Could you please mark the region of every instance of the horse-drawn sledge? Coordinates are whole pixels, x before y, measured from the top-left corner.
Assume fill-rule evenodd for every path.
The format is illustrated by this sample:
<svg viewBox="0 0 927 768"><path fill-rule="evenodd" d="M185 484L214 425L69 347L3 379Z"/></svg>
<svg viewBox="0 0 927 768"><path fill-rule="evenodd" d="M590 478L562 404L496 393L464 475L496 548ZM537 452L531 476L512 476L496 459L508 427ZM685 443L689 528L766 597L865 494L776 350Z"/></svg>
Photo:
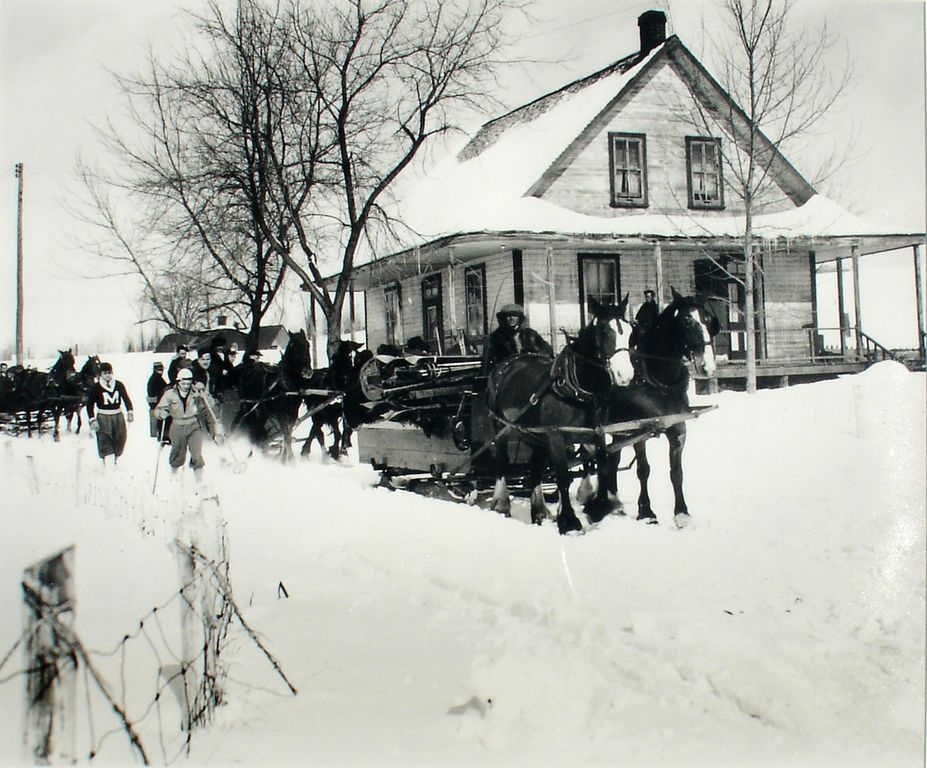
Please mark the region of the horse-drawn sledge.
<svg viewBox="0 0 927 768"><path fill-rule="evenodd" d="M594 317L576 338L571 338L555 360L528 353L506 360L487 374L475 358L373 358L361 370L360 387L379 419L357 431L359 458L380 471L382 485L476 503L482 500L504 515L510 512L509 492L531 497L531 519L539 524L548 517L547 503L555 484L560 510L556 520L561 534L583 529L572 507L570 488L575 479L597 476L598 487L593 494L588 483L578 496L590 520L597 522L620 507L616 483L621 449L633 447L641 491L638 501L638 517L655 523L647 487L649 472L645 444L649 438L666 433L670 446L671 479L675 490L675 521L681 528L690 518L682 491L682 456L687 422L713 406L691 407L688 401L688 360L698 371L710 373L714 365L710 339L717 331L717 320L698 301L676 294L646 337L637 338L625 317L627 298L619 306L592 306Z"/></svg>
<svg viewBox="0 0 927 768"><path fill-rule="evenodd" d="M503 514L510 513L510 492L530 496L531 520L539 524L550 516L546 504L555 484L559 507L557 524L561 534L582 529L569 492L574 479L596 475L597 489L577 496L588 518L595 523L621 507L617 485L620 451L632 447L640 486L637 518L655 522L648 491L649 466L645 445L649 438L664 434L668 439L675 522L683 527L690 517L682 489L682 458L687 422L708 409L689 406L689 366L709 375L714 367L711 339L718 329L717 319L699 301L673 292L673 300L640 339L626 318L627 296L618 306L591 303L592 320L553 359L532 352L505 359L486 373L479 356L377 355L353 342L342 342L330 368L313 372L309 367L308 343L303 332L293 333L278 366L256 363L241 371L238 392L240 403L234 424L246 430L254 443L292 456L293 430L310 418L313 425L300 453L306 455L315 440L324 447L324 427L335 434L335 444L326 450L334 457L341 457L353 431L358 430L359 457L379 470L384 485L475 502L487 496L490 507Z"/></svg>
<svg viewBox="0 0 927 768"><path fill-rule="evenodd" d="M69 350L59 350L59 357L47 372L21 365L9 367L0 377L0 429L10 434L17 435L24 432L30 436L35 432L39 434L47 430L52 431L55 441L60 439L60 420L63 415L69 432L73 419L77 421L76 432L79 433L82 425L81 410L85 406L86 393L99 371L99 357L90 355L79 372L75 368L74 354Z"/></svg>

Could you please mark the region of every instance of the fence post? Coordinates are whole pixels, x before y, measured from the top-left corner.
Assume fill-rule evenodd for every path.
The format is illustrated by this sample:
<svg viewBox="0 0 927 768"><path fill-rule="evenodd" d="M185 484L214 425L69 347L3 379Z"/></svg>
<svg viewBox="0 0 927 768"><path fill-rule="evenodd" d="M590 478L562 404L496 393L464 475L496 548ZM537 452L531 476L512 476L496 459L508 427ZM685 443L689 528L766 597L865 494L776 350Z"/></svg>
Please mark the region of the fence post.
<svg viewBox="0 0 927 768"><path fill-rule="evenodd" d="M60 633L57 624L70 630L73 625L74 601L72 581L74 550L73 545L24 569L22 583L26 613L26 700L24 724L24 743L28 760L37 764L69 763L76 759L75 746L76 677L77 661L75 649Z"/></svg>
<svg viewBox="0 0 927 768"><path fill-rule="evenodd" d="M226 535L217 500L213 498L200 501L196 512L185 512L179 523L175 543L181 580L182 604L182 658L184 687L187 708L185 728L189 731L209 723L215 710L224 700L227 669L220 656L232 614L232 610L224 586L227 582L228 568Z"/></svg>

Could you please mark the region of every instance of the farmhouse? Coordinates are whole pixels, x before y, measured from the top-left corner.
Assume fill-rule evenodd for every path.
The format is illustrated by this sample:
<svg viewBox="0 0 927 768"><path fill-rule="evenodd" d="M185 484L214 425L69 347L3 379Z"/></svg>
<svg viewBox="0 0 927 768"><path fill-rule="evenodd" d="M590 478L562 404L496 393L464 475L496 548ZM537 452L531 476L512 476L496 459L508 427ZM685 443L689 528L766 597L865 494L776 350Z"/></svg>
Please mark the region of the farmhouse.
<svg viewBox="0 0 927 768"><path fill-rule="evenodd" d="M892 354L865 333L860 299L858 261L863 255L910 247L916 255L924 233L899 231L863 221L820 194L765 136L760 136L760 156L767 160L769 181L754 202L752 227L759 249L755 285L755 324L746 328L743 240L746 212L730 166L750 125L738 106L677 37L665 37L666 15L651 10L638 17L641 50L487 123L455 154L400 197L400 217L412 233L402 248L356 266L353 289L364 293L368 345L396 344L420 335L434 352L478 352L500 306L513 302L523 305L531 325L558 348L585 323L589 298L616 301L628 293L635 308L646 289L654 289L662 307L673 289L709 297L723 325L715 344L722 386L743 386L746 333L755 334L759 385L765 386L859 370L878 355ZM823 329L817 319L816 271L829 261L852 271L853 297L839 293L840 328ZM734 117L732 122L693 120L693 115ZM923 357L924 325L919 311L920 352Z"/></svg>

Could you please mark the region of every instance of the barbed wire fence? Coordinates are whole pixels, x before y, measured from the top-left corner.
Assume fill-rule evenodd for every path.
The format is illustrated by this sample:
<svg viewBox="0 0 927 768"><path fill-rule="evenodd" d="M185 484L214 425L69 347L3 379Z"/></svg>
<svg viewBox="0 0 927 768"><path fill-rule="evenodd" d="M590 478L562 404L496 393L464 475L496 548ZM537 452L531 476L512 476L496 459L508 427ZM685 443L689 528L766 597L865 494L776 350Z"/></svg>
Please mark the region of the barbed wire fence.
<svg viewBox="0 0 927 768"><path fill-rule="evenodd" d="M48 470L36 456L13 452L8 444L0 453L4 464L13 464L29 494L48 497L72 494L76 504L102 507L105 518L122 517L138 525L140 535L161 537L171 544L181 586L131 624L131 628L111 648L88 648L75 627L73 545L26 568L21 579L27 626L0 660L0 686L24 680L25 698L23 744L27 758L35 763L93 761L105 750L108 762L116 752L139 764L172 764L190 751L195 732L211 724L218 707L232 699L236 686L250 691L249 683L230 676L229 671L245 644L255 648L293 696L297 691L271 653L247 622L233 596L227 533L217 497L198 498L171 519L169 501L157 495L131 471L106 474L96 465L88 472L82 450L75 453L75 473ZM16 651L22 651L22 667L12 670Z"/></svg>

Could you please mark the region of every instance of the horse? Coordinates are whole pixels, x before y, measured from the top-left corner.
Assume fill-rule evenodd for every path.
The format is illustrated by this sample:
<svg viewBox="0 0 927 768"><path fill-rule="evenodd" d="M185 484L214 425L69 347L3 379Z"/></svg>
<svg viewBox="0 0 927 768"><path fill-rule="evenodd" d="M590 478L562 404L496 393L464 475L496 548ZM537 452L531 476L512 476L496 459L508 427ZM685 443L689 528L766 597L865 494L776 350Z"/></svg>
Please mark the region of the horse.
<svg viewBox="0 0 927 768"><path fill-rule="evenodd" d="M74 370L74 359L72 354L70 366L61 365L57 370L53 369L50 373L55 380L59 391L60 415L64 416L67 431L71 431L72 420L76 417L77 423L75 434L79 434L82 426L81 410L85 407L87 393L94 382L98 379L100 371L100 360L98 355L88 356L79 372ZM58 363L62 362L60 357Z"/></svg>
<svg viewBox="0 0 927 768"><path fill-rule="evenodd" d="M61 410L59 378L65 376L67 371L73 371L74 357L70 350L59 350L59 357L48 371L40 371L32 367L15 366L7 371L11 381L9 396L9 406L11 411L22 411L25 415L27 433L31 436L33 428L33 413L35 418L35 428L41 433L44 414L48 413L53 418L53 435L56 442L60 439L58 423Z"/></svg>
<svg viewBox="0 0 927 768"><path fill-rule="evenodd" d="M489 373L486 390L486 404L497 433L492 446L496 478L491 507L502 514L509 515L510 501L505 479L510 465L506 433L512 430L531 447L528 469L528 486L531 490L531 521L539 526L548 514L541 483L548 465L553 468L559 494L558 528L561 534L583 529L568 497L571 479L568 450L577 441L567 435L593 435L605 416L611 390L629 385L634 374L630 353L630 341L633 330L626 318L628 295L617 306L590 300L592 319L564 348L554 360L535 354L522 354L503 361Z"/></svg>
<svg viewBox="0 0 927 768"><path fill-rule="evenodd" d="M698 373L709 376L715 371L715 363L712 342L720 327L718 319L706 304L691 296L682 296L672 287L672 302L660 313L651 329L637 338L633 355L635 363L635 376L630 386L611 390L608 405L608 421L615 423L687 412L689 408L688 394L689 374L685 361L689 360ZM594 506L586 508L587 517L596 524L610 512L621 509L617 480L620 455L619 450L600 457L598 464L599 485ZM686 423L681 422L668 427L665 432L669 443L670 477L675 496L674 519L678 528L686 527L691 519L684 496L682 459L686 436ZM655 524L657 519L652 509L648 488L650 472L645 439L634 443L636 473L640 483L637 519Z"/></svg>
<svg viewBox="0 0 927 768"><path fill-rule="evenodd" d="M281 440L281 457L285 462L293 458L292 435L302 403L300 391L308 377L310 358L310 346L303 330L293 332L287 331L289 340L278 365L245 361L240 368L238 378L239 410L232 424L232 429L244 428L255 445L265 445L277 439Z"/></svg>
<svg viewBox="0 0 927 768"><path fill-rule="evenodd" d="M358 385L354 364L354 355L364 345L359 342L340 340L332 356L330 367L314 370L306 387L342 393L340 401L326 404L332 395L314 394L304 397L304 402L311 416L311 427L309 435L302 448L301 455L306 458L310 453L312 443L317 442L324 453L337 460L344 455L351 444L352 427L345 415L344 400L349 389ZM325 426L329 428L333 437L333 443L330 448L326 448L324 430Z"/></svg>

